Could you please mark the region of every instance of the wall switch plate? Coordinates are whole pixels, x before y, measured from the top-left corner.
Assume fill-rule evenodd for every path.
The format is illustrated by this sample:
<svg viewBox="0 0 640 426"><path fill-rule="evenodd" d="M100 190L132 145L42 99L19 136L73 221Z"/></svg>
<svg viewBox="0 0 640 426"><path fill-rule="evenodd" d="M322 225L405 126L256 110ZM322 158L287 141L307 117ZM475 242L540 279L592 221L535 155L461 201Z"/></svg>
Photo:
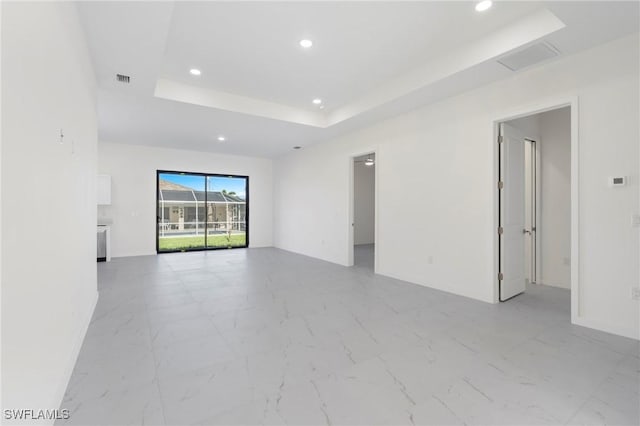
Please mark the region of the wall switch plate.
<svg viewBox="0 0 640 426"><path fill-rule="evenodd" d="M640 287L632 287L631 292L632 293L631 295L633 300L640 300Z"/></svg>
<svg viewBox="0 0 640 426"><path fill-rule="evenodd" d="M617 176L615 177L609 177L608 179L608 183L610 187L622 187L626 186L627 181L626 176Z"/></svg>

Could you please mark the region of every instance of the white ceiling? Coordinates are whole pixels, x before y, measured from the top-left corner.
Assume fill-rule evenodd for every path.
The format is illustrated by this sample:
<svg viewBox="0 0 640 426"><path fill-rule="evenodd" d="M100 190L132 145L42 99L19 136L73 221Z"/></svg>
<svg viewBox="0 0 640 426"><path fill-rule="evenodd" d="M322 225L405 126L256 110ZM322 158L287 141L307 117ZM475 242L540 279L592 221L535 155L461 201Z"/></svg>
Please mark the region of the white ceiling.
<svg viewBox="0 0 640 426"><path fill-rule="evenodd" d="M450 4L417 2L401 4L386 2L371 3L365 6L357 2L333 3L322 2L310 3L206 3L175 4L161 73L163 77L191 84L195 81L184 69L190 65L203 69L205 73L197 80L197 85L306 109L313 109L312 99L319 96L333 109L376 88L388 80L428 62L428 58L441 56L450 50L499 28L537 7L533 4L506 4L487 14L478 14L468 3L456 2ZM297 41L304 38L314 40L314 46L308 50L301 49ZM456 25L456 31L451 31L451 25Z"/></svg>
<svg viewBox="0 0 640 426"><path fill-rule="evenodd" d="M639 31L638 2L496 2L488 12L476 13L472 2L82 2L78 5L99 84L98 103L100 140L277 158L296 145L307 146L410 109L513 74L495 60L542 40L551 44L564 56ZM115 73L131 75L131 85L115 82ZM297 44L302 38L312 39L315 45L306 51ZM310 103L315 96L323 99L326 107L322 110ZM203 70L198 78L188 73L191 67ZM219 134L224 134L228 141L216 142Z"/></svg>

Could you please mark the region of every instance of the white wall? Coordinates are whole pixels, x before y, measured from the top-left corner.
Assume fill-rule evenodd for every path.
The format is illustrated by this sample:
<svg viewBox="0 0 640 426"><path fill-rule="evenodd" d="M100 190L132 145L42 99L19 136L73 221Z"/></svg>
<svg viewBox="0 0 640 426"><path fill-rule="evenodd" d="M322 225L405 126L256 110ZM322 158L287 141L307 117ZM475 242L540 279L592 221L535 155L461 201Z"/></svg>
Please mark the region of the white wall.
<svg viewBox="0 0 640 426"><path fill-rule="evenodd" d="M117 257L155 254L156 222L156 171L160 170L245 175L249 176L249 198L250 212L249 247L263 247L272 245L273 204L272 199L272 161L268 159L234 156L192 151L100 142L98 149L98 164L99 173L111 176L112 191L111 206L99 206L99 216L112 219L111 232L112 256Z"/></svg>
<svg viewBox="0 0 640 426"><path fill-rule="evenodd" d="M354 164L354 245L369 244L373 244L375 236L374 232L375 226L375 165L371 166L366 166L362 161Z"/></svg>
<svg viewBox="0 0 640 426"><path fill-rule="evenodd" d="M540 149L541 175L539 179L541 187L540 212L540 237L541 271L540 280L542 284L567 288L571 288L571 272L570 268L571 248L571 112L569 108L565 108L540 114Z"/></svg>
<svg viewBox="0 0 640 426"><path fill-rule="evenodd" d="M639 230L631 228L631 214L639 210L638 171L639 167L638 36L634 35L518 74L510 78L422 108L350 134L290 154L274 164L275 212L274 242L277 247L342 264L349 263L349 156L372 150L377 152L378 236L378 269L380 273L489 302L496 301L494 250L495 229L494 122L544 103L579 96L580 285L578 323L638 338L638 302L631 300L630 287L639 281ZM613 173L629 175L630 184L619 191L610 191L605 179ZM413 226L408 233L404 222L397 220L399 205L403 205ZM298 229L308 230L302 236Z"/></svg>
<svg viewBox="0 0 640 426"><path fill-rule="evenodd" d="M508 124L520 130L527 138L531 138L537 141L539 138L540 124L540 120L542 113L530 115L524 117L508 121Z"/></svg>
<svg viewBox="0 0 640 426"><path fill-rule="evenodd" d="M2 210L3 212L1 191L2 185L2 151L3 119L2 107L3 102L0 101L0 337L2 330L2 317L1 313L2 299L2 276L3 278L2 263L3 258L2 253ZM2 40L2 15L3 5L0 1L0 64L1 66ZM2 381L0 378L0 408L4 408L2 392ZM2 93L2 67L0 66L0 100L3 100ZM0 350L0 376L2 369L2 350Z"/></svg>
<svg viewBox="0 0 640 426"><path fill-rule="evenodd" d="M540 152L540 174L537 181L540 187L539 212L537 227L537 234L539 249L537 283L569 289L571 288L571 272L570 268L571 248L571 112L569 106L515 120L508 123L520 129L525 136L537 141L537 147Z"/></svg>
<svg viewBox="0 0 640 426"><path fill-rule="evenodd" d="M72 3L52 3L2 2L2 203L4 207L2 214L2 409L55 409L59 407L97 298L96 257L96 210L95 189L97 138L93 72L75 7ZM60 128L65 133L64 142L60 143Z"/></svg>

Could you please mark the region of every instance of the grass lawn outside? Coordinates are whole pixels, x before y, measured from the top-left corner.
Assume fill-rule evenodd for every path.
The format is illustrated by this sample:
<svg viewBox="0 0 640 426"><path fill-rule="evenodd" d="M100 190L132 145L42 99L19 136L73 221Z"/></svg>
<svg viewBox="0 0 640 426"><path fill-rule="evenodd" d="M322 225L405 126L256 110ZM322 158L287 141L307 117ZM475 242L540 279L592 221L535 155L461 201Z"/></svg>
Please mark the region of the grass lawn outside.
<svg viewBox="0 0 640 426"><path fill-rule="evenodd" d="M159 251L169 251L193 248L204 248L205 240L204 235L197 236L171 237L159 237ZM232 234L229 242L227 235L209 235L207 238L208 247L241 247L246 245L246 235L244 234Z"/></svg>

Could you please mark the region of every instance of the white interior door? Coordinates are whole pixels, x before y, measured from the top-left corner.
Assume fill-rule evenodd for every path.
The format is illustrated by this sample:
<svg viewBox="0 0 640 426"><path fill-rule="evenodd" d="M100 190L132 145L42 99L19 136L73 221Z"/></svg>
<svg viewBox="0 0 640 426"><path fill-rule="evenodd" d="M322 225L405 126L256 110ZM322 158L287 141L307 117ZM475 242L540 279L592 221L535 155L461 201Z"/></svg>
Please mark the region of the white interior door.
<svg viewBox="0 0 640 426"><path fill-rule="evenodd" d="M524 239L525 219L525 182L524 135L516 128L507 124L503 123L501 129L502 143L500 143L500 178L502 185L500 192L500 290L500 300L503 301L521 293L525 291L525 243Z"/></svg>

